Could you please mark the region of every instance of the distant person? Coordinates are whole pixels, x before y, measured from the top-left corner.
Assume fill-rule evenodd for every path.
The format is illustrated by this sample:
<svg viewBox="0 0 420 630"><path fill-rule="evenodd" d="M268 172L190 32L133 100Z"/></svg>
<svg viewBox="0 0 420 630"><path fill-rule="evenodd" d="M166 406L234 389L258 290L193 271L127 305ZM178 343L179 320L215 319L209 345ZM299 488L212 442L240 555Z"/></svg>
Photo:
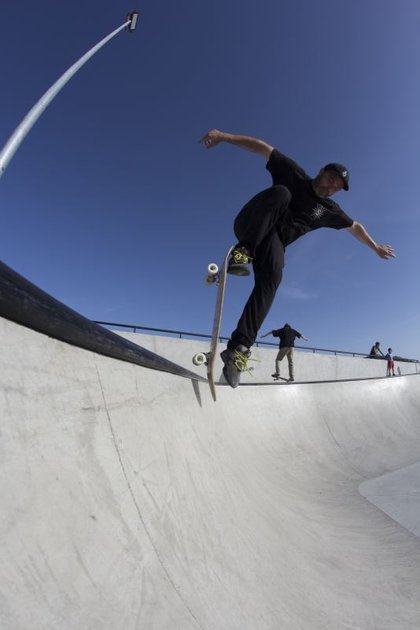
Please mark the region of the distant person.
<svg viewBox="0 0 420 630"><path fill-rule="evenodd" d="M384 355L381 349L380 348L380 343L378 340L372 347L369 355L370 357L379 358L384 357Z"/></svg>
<svg viewBox="0 0 420 630"><path fill-rule="evenodd" d="M229 263L229 272L238 275L249 275L248 264L253 263L255 285L239 320L221 357L224 363L223 373L230 387L238 387L241 372L248 370L247 361L259 330L272 304L282 278L285 248L308 232L321 228L345 229L353 236L371 249L383 260L395 256L393 248L389 245L376 243L362 224L352 219L330 197L342 189L347 191L349 187L349 171L344 165L335 162L327 163L313 179L296 163L269 144L254 137L223 132L213 128L199 140L208 150L224 142L260 154L267 162L266 167L272 178L272 185L255 196L241 209L234 222L234 232L238 240Z"/></svg>
<svg viewBox="0 0 420 630"><path fill-rule="evenodd" d="M392 376L395 376L394 365L394 360L392 352L392 348L388 348L387 355L386 353L385 358L387 361L387 371L386 376L389 377L391 376L391 372L392 372Z"/></svg>
<svg viewBox="0 0 420 630"><path fill-rule="evenodd" d="M296 338L301 338L306 341L309 340L299 332L294 329L287 323L280 329L271 331L261 336L263 338L271 334L280 339L279 346L279 350L275 362L275 371L272 375L273 379L280 380L280 363L286 356L288 360L289 376L289 381L294 381L294 366L293 361L294 343Z"/></svg>

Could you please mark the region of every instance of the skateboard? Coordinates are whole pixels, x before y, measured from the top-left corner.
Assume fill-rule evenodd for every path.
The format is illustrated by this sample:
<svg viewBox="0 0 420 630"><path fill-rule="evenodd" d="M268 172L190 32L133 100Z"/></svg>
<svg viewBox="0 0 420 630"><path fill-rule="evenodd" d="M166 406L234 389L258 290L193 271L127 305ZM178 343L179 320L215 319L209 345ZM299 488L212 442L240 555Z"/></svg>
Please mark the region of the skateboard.
<svg viewBox="0 0 420 630"><path fill-rule="evenodd" d="M207 376L210 389L213 400L216 401L216 396L214 376L214 366L216 358L220 332L223 309L226 283L228 262L233 249L233 245L227 251L220 270L215 263L209 264L205 281L205 285L214 285L218 286L212 333L210 345L210 351L206 353L199 353L193 356L193 361L194 365L199 365L206 364L207 368Z"/></svg>

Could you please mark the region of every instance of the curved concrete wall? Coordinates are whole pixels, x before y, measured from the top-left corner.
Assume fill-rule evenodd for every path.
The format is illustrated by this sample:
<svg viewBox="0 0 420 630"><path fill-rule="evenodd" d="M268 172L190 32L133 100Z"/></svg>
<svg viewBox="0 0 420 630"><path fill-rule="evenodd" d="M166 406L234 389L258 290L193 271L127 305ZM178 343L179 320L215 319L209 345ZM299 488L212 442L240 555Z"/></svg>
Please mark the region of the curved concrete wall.
<svg viewBox="0 0 420 630"><path fill-rule="evenodd" d="M354 357L343 355L331 355L304 351L296 349L294 353L295 377L296 381L317 381L385 377L387 362L382 359L378 360L361 357ZM126 333L118 332L121 336L188 368L192 367L191 358L196 352L208 352L210 343L201 341L192 341L161 336L154 336L135 333ZM276 348L254 347L252 353L254 372L253 376L244 375L240 381L252 383L272 381L271 375L275 368L275 360L278 351ZM395 372L403 375L420 373L420 363L395 362ZM288 378L287 359L283 359L281 366L281 375ZM216 364L216 375L220 381L222 367L222 363L219 358ZM220 351L224 348L226 344L220 344ZM206 369L202 368L203 375Z"/></svg>
<svg viewBox="0 0 420 630"><path fill-rule="evenodd" d="M392 518L358 491L361 483L413 467L420 458L420 382L418 376L345 382L289 385L261 384L276 351L257 351L262 359L258 377L236 390L218 386L218 403L212 402L207 385L107 358L66 344L0 319L1 502L0 623L2 630L41 629L138 630L327 630L411 630L420 626L420 540L403 525L404 513ZM200 344L149 337L151 349L187 367ZM343 374L342 362L351 360L318 356L315 361L317 374ZM307 369L296 361L298 377Z"/></svg>

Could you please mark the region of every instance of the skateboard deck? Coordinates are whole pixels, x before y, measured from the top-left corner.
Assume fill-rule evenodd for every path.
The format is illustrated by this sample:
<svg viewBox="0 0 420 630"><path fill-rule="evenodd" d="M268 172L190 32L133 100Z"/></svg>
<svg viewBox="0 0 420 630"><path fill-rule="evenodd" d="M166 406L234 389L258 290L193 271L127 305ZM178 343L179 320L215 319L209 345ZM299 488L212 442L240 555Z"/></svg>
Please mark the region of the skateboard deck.
<svg viewBox="0 0 420 630"><path fill-rule="evenodd" d="M210 349L208 356L207 369L207 376L209 385L213 400L216 401L216 396L214 374L214 367L216 359L222 318L225 292L227 275L227 269L228 263L233 247L233 246L228 249L219 272L217 281L218 283L218 287L214 317Z"/></svg>
<svg viewBox="0 0 420 630"><path fill-rule="evenodd" d="M196 354L193 358L193 364L198 365L205 363L207 367L207 378L213 400L216 401L216 397L214 373L214 368L216 359L222 319L227 273L228 262L232 251L235 247L231 246L228 250L224 258L221 268L219 269L217 265L212 262L208 267L208 274L205 280L205 284L215 284L218 286L210 346L209 352Z"/></svg>

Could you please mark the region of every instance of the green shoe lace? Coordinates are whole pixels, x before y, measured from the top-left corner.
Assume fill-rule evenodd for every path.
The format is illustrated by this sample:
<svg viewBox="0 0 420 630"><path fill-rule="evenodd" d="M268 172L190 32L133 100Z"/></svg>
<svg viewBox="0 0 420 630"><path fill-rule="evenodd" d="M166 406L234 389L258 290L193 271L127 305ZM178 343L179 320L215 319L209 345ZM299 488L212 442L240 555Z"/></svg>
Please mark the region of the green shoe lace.
<svg viewBox="0 0 420 630"><path fill-rule="evenodd" d="M247 355L235 349L235 356L233 360L233 363L237 370L241 372L247 372L253 376L252 372L252 368L248 366L249 361L258 361L258 359L252 359Z"/></svg>
<svg viewBox="0 0 420 630"><path fill-rule="evenodd" d="M235 249L232 254L233 260L235 264L249 264L252 260L252 258L245 253L240 247L239 249Z"/></svg>

